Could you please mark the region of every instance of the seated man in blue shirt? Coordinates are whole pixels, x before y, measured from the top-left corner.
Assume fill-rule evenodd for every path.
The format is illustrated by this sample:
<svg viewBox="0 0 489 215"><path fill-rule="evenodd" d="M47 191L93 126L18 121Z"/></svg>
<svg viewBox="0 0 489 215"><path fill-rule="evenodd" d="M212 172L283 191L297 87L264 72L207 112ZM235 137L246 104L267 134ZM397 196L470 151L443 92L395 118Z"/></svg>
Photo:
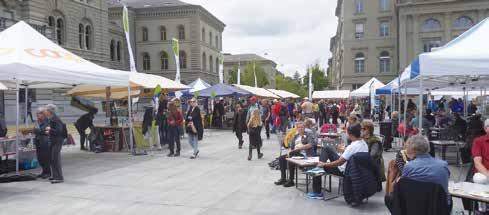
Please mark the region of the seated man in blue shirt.
<svg viewBox="0 0 489 215"><path fill-rule="evenodd" d="M429 153L430 148L428 140L425 136L417 135L409 138L406 144L406 154L410 159L414 159L405 165L401 177L413 180L422 182L426 182L438 184L442 186L447 194L448 196L448 184L450 173L448 166L446 162L432 157Z"/></svg>

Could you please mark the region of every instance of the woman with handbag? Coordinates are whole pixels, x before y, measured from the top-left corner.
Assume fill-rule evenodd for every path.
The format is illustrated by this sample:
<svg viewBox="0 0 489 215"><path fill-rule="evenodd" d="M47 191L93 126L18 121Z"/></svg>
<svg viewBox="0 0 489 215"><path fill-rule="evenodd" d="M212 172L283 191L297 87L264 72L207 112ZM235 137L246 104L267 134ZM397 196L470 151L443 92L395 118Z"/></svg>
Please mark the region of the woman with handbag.
<svg viewBox="0 0 489 215"><path fill-rule="evenodd" d="M198 141L203 139L203 128L201 115L200 108L199 110L197 99L193 98L189 101L191 106L188 111L186 117L186 129L188 136L189 140L189 144L191 145L193 149L193 153L191 157L189 158L193 159L197 158L199 152L198 147Z"/></svg>
<svg viewBox="0 0 489 215"><path fill-rule="evenodd" d="M180 127L182 126L183 118L182 114L178 108L174 101L173 101L169 103L169 115L167 119L167 122L169 126L168 129L169 141L169 145L170 153L166 156L171 157L176 157L180 156ZM175 143L177 148L175 153Z"/></svg>
<svg viewBox="0 0 489 215"><path fill-rule="evenodd" d="M248 129L249 137L249 153L248 160L252 160L252 152L253 146L257 149L258 157L258 159L262 159L263 155L260 151L260 149L262 145L261 132L261 128L263 124L261 118L259 109L255 109L252 114L247 125Z"/></svg>

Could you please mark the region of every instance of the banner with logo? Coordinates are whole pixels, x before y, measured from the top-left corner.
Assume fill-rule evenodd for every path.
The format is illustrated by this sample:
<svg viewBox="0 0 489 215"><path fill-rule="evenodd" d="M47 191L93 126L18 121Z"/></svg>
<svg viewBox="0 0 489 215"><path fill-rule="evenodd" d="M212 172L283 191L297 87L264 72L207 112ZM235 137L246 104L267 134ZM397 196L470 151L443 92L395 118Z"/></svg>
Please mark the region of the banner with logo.
<svg viewBox="0 0 489 215"><path fill-rule="evenodd" d="M175 81L179 83L181 83L180 65L179 53L180 51L179 47L179 43L178 39L174 38L172 40L172 49L174 54L176 66L176 74Z"/></svg>
<svg viewBox="0 0 489 215"><path fill-rule="evenodd" d="M136 66L133 54L130 37L129 24L128 10L126 5L124 3L123 5L123 26L125 34L127 44L128 48L130 65L130 71L133 72L137 72Z"/></svg>
<svg viewBox="0 0 489 215"><path fill-rule="evenodd" d="M222 83L220 84L224 83L224 76L223 71L224 73L223 69L224 70L223 66L224 62L224 57L222 53L220 53L219 58L219 83Z"/></svg>

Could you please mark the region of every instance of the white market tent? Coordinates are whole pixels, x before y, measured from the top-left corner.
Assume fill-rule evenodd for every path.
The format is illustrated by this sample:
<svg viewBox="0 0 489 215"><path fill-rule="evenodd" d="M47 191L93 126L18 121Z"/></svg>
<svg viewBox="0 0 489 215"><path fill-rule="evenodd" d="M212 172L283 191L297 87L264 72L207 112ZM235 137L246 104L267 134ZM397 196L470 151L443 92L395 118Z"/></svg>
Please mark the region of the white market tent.
<svg viewBox="0 0 489 215"><path fill-rule="evenodd" d="M200 78L198 78L198 79L188 85L190 88L189 92L192 93L209 88L211 85Z"/></svg>
<svg viewBox="0 0 489 215"><path fill-rule="evenodd" d="M268 89L267 90L278 96L282 98L290 98L294 99L299 98L301 97L295 94L284 90Z"/></svg>
<svg viewBox="0 0 489 215"><path fill-rule="evenodd" d="M350 91L348 90L329 90L325 91L315 91L313 92L312 99L348 99L350 96Z"/></svg>
<svg viewBox="0 0 489 215"><path fill-rule="evenodd" d="M234 84L234 86L246 91L256 96L264 98L278 98L280 97L267 90L262 88L253 87L244 85L240 85Z"/></svg>
<svg viewBox="0 0 489 215"><path fill-rule="evenodd" d="M376 89L377 89L381 88L385 86L384 84L374 77L374 78L371 79L362 86L359 88L353 91L352 91L350 95L353 97L367 97L371 95L374 96L375 94Z"/></svg>

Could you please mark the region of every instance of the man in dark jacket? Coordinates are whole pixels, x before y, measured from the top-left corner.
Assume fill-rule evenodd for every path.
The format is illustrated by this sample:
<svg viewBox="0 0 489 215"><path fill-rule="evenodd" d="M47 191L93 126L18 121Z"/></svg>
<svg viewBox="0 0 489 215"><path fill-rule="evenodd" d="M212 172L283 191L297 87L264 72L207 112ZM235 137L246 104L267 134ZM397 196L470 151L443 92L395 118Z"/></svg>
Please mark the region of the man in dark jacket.
<svg viewBox="0 0 489 215"><path fill-rule="evenodd" d="M247 132L246 114L247 112L245 109L244 110L239 102L236 106L234 115L233 120L233 132L235 132L238 139L238 143L239 149L241 149L243 144L244 143L242 134Z"/></svg>
<svg viewBox="0 0 489 215"><path fill-rule="evenodd" d="M46 179L51 176L50 163L50 156L48 136L45 134L45 130L48 125L48 122L46 117L44 114L45 109L42 107L37 110L37 121L34 128L33 133L35 134L34 143L36 147L36 152L37 158L42 169L42 172L38 176L39 178Z"/></svg>
<svg viewBox="0 0 489 215"><path fill-rule="evenodd" d="M365 152L360 152L353 154L348 163L344 173L344 182L343 186L344 194L345 201L353 206L361 204L363 200L373 195L378 191L382 191L381 179L378 171L376 166L373 161L369 153Z"/></svg>
<svg viewBox="0 0 489 215"><path fill-rule="evenodd" d="M97 113L99 111L95 108L89 111L89 113L82 115L75 123L75 127L77 130L80 136L80 150L86 150L85 141L87 136L85 132L87 128L90 128L92 133L94 128L93 122L94 118L94 117Z"/></svg>
<svg viewBox="0 0 489 215"><path fill-rule="evenodd" d="M48 120L48 124L45 129L45 135L47 135L51 153L50 168L51 166L51 182L52 184L64 182L61 164L61 154L62 144L67 135L66 127L56 114L56 106L52 104L49 105L46 105L46 109L44 112Z"/></svg>

